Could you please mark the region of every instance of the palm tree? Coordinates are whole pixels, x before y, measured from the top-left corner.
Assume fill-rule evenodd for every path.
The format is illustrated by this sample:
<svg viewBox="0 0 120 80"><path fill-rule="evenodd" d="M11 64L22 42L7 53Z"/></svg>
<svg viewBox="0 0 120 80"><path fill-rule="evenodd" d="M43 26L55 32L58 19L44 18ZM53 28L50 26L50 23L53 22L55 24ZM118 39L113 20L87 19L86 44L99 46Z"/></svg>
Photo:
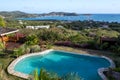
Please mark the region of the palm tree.
<svg viewBox="0 0 120 80"><path fill-rule="evenodd" d="M34 75L34 80L39 80L38 70L36 69L35 68Z"/></svg>
<svg viewBox="0 0 120 80"><path fill-rule="evenodd" d="M62 77L60 77L55 73L51 73L46 71L45 69L41 68L40 73L40 75L38 75L38 71L39 70L35 69L34 74L32 80L84 80L82 78L77 75L79 74L73 73L69 73Z"/></svg>

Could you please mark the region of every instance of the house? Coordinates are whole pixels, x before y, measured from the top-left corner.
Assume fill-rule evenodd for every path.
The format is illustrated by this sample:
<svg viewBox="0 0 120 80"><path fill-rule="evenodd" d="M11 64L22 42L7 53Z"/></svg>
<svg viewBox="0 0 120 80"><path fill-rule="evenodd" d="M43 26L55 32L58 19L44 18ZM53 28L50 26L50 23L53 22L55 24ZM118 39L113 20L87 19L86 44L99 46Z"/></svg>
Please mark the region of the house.
<svg viewBox="0 0 120 80"><path fill-rule="evenodd" d="M19 29L8 28L4 28L0 27L0 42L1 42L5 45L6 49L7 50L11 50L9 51L16 49L14 48L19 48L24 42L22 41L25 41L25 37L27 36L23 35L25 34L19 33ZM12 35L11 36L11 34L12 34Z"/></svg>
<svg viewBox="0 0 120 80"><path fill-rule="evenodd" d="M0 41L4 42L9 41L9 37L7 35L18 32L20 30L17 29L5 28L0 27Z"/></svg>
<svg viewBox="0 0 120 80"><path fill-rule="evenodd" d="M42 25L40 26L26 26L26 28L31 29L39 29L44 28L49 29L50 27L50 25Z"/></svg>

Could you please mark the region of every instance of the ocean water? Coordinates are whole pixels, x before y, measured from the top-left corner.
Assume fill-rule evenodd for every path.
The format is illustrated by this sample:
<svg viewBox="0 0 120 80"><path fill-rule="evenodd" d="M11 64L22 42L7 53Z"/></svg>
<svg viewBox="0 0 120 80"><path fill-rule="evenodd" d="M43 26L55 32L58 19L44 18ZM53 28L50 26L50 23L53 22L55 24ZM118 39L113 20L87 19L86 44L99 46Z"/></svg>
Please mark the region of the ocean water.
<svg viewBox="0 0 120 80"><path fill-rule="evenodd" d="M82 15L82 14L78 16L44 16L33 18L19 18L17 19L24 20L53 20L66 21L78 21L81 20L79 21L90 20L98 21L111 22L119 22L120 24L120 14L96 14L86 15Z"/></svg>
<svg viewBox="0 0 120 80"><path fill-rule="evenodd" d="M59 51L52 51L47 54L45 55L40 56L42 55L36 56L28 57L20 61L15 65L14 70L25 74L30 74L36 69L38 69L39 72L41 68L45 68L47 71L51 71L56 73L61 76L62 75L72 72L75 72L85 80L102 80L98 74L97 70L100 68L104 67L105 68L110 66L110 62L107 60L103 58L99 57L95 56L97 57L90 56L80 55L71 54L67 52Z"/></svg>

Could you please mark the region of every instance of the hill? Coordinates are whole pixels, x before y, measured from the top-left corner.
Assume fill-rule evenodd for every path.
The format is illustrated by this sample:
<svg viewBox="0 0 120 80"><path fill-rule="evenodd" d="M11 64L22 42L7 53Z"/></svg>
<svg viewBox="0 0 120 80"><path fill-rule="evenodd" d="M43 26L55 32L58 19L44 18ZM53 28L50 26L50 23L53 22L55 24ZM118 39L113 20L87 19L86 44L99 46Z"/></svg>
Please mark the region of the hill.
<svg viewBox="0 0 120 80"><path fill-rule="evenodd" d="M78 14L74 13L62 12L49 12L51 13L39 14L42 16L78 16Z"/></svg>
<svg viewBox="0 0 120 80"><path fill-rule="evenodd" d="M31 14L19 11L13 11L9 12L5 11L1 11L3 12L0 12L0 15L5 17L6 18L13 18L26 17L24 18L29 17L35 17L35 14Z"/></svg>
<svg viewBox="0 0 120 80"><path fill-rule="evenodd" d="M77 16L79 14L73 13L59 12L54 12L41 14L32 14L19 11L12 11L10 12L6 11L2 11L1 10L0 15L6 18L28 18L33 17L46 16Z"/></svg>

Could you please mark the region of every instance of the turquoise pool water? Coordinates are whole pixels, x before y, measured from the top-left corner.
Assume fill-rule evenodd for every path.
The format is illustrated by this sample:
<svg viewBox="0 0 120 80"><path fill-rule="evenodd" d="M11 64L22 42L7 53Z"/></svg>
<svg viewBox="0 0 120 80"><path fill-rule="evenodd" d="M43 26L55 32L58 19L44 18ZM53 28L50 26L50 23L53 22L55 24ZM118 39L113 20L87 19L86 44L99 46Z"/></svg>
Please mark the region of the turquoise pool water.
<svg viewBox="0 0 120 80"><path fill-rule="evenodd" d="M47 54L43 55L27 57L28 58L23 59L16 64L14 68L14 70L25 74L29 74L32 73L37 67L40 71L40 68L44 68L48 71L52 71L58 73L59 75L63 75L67 73L73 72L77 72L79 76L80 76L86 80L101 80L100 76L99 76L97 71L98 69L103 67L105 68L110 66L110 62L107 60L103 58L95 56L80 55L74 54L69 54L69 52L57 51L52 51Z"/></svg>

